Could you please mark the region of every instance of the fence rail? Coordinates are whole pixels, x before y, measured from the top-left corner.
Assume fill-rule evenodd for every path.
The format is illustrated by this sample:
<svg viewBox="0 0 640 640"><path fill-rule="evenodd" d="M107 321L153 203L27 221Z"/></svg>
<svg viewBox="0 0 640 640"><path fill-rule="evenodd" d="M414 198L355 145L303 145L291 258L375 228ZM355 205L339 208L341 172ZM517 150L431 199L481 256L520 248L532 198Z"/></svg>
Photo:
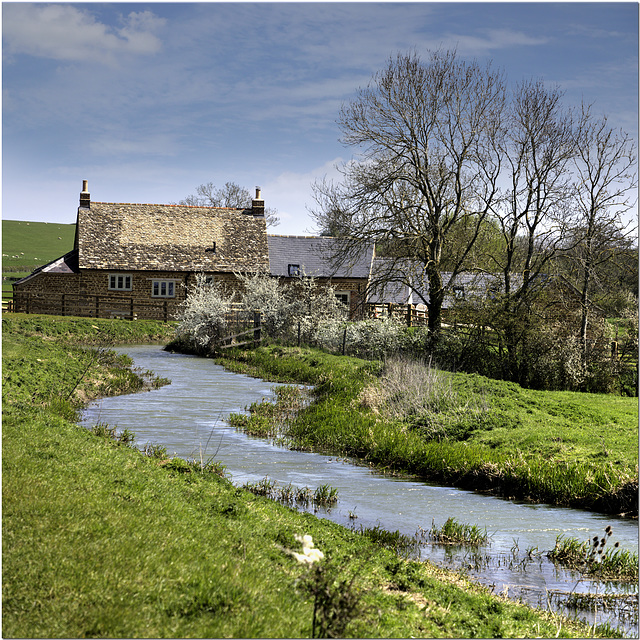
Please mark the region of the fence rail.
<svg viewBox="0 0 640 640"><path fill-rule="evenodd" d="M219 350L223 350L232 347L237 347L251 345L256 346L262 341L261 318L261 312L249 310L245 309L238 305L232 305L225 315L226 328L225 333L217 342L215 348ZM243 339L238 342L238 338Z"/></svg>
<svg viewBox="0 0 640 640"><path fill-rule="evenodd" d="M15 292L12 311L30 314L37 313L54 315L105 318L119 318L132 320L139 319L153 319L166 321L175 319L179 303L174 300L141 301L131 297L112 296L106 295L50 294L27 292Z"/></svg>
<svg viewBox="0 0 640 640"><path fill-rule="evenodd" d="M403 321L408 327L428 325L428 315L426 310L416 308L416 306L411 304L377 303L367 303L366 308L366 313L367 317L380 319L387 318L393 318Z"/></svg>

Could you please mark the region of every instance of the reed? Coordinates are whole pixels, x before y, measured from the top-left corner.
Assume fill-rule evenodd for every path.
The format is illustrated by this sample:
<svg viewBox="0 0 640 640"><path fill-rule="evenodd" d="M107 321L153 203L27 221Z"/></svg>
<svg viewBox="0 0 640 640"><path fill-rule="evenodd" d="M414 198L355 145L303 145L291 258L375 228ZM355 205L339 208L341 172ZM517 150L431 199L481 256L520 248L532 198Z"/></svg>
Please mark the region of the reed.
<svg viewBox="0 0 640 640"><path fill-rule="evenodd" d="M395 553L401 556L408 557L418 551L420 545L416 538L403 534L398 530L392 532L384 529L378 525L370 528L361 525L359 531L360 534L378 544L393 551Z"/></svg>
<svg viewBox="0 0 640 640"><path fill-rule="evenodd" d="M551 561L581 572L585 574L607 580L638 581L638 555L620 548L618 541L607 548L607 543L613 532L613 528L609 524L602 537L594 536L592 540L581 542L574 538L566 538L561 535L557 537L554 549L548 552L547 556Z"/></svg>
<svg viewBox="0 0 640 640"><path fill-rule="evenodd" d="M486 544L488 538L486 529L482 530L475 525L471 525L458 523L454 517L449 517L439 529L433 520L431 528L427 533L427 537L433 542L439 544L451 545L480 546Z"/></svg>
<svg viewBox="0 0 640 640"><path fill-rule="evenodd" d="M281 503L292 506L293 504L304 506L311 504L317 507L329 508L337 503L338 499L338 490L326 484L318 486L313 492L309 487L296 487L290 483L284 486L279 485L275 480L266 477L257 482L248 482L244 484L242 488L247 490L256 495L262 496Z"/></svg>

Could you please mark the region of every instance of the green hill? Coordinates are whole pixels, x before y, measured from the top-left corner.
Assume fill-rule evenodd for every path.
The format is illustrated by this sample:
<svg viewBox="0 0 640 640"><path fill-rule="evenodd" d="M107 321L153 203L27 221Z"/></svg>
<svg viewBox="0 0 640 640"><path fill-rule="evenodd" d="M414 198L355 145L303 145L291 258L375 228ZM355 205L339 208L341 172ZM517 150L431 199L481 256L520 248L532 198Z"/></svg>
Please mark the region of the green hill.
<svg viewBox="0 0 640 640"><path fill-rule="evenodd" d="M75 233L75 224L65 224L8 220L2 220L2 262L3 282L2 299L11 298L12 294L11 283L14 279L24 277L38 267L48 263L65 254L73 248Z"/></svg>

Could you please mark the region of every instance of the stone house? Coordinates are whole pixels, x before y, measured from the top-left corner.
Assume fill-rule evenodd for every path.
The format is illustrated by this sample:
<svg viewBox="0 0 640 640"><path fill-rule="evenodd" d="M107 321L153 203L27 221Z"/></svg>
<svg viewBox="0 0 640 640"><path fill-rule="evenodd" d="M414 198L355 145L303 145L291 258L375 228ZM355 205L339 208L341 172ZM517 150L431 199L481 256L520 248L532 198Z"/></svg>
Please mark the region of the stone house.
<svg viewBox="0 0 640 640"><path fill-rule="evenodd" d="M76 234L73 251L40 268L14 284L14 311L19 312L102 317L173 319L190 286L200 273L233 287L236 282L235 274L269 270L269 260L263 199L258 188L251 208L243 209L171 205L92 202L86 181L84 181L77 213Z"/></svg>
<svg viewBox="0 0 640 640"><path fill-rule="evenodd" d="M334 289L336 296L348 309L350 319L363 316L373 259L375 252L373 243L354 259L336 265L333 259L338 239L331 237L268 235L269 261L270 274L287 283L304 276L316 279L319 286L330 284Z"/></svg>

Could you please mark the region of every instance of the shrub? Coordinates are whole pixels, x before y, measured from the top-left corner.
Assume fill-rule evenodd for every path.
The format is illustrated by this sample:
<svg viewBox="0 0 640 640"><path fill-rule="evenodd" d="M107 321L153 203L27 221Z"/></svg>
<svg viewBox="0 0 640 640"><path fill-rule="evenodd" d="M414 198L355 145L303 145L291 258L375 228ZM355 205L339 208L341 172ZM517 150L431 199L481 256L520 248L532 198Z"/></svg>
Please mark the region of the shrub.
<svg viewBox="0 0 640 640"><path fill-rule="evenodd" d="M232 299L221 287L215 283L207 282L203 274L198 274L196 284L189 293L178 316L179 323L176 332L176 340L197 352L206 352L223 334L226 327L226 312Z"/></svg>
<svg viewBox="0 0 640 640"><path fill-rule="evenodd" d="M285 332L287 325L294 313L294 303L286 294L285 290L276 278L272 278L268 273L258 273L249 275L236 274L237 278L242 282L244 289L242 296L241 303L246 310L260 310L262 315L262 329L269 337L278 338Z"/></svg>
<svg viewBox="0 0 640 640"><path fill-rule="evenodd" d="M316 279L304 276L295 281L285 284L266 273L257 273L249 275L235 274L242 285L242 291L231 295L220 285L207 282L203 274L199 275L195 286L188 294L178 318L179 322L176 332L176 343L184 350L192 350L198 353L207 353L224 334L227 327L226 314L233 302L237 302L248 311L260 310L261 314L262 331L265 336L279 340L295 341L299 337L306 342L313 342L316 338L316 331L319 323L337 319L344 320L345 308L337 299L331 286L319 285Z"/></svg>
<svg viewBox="0 0 640 640"><path fill-rule="evenodd" d="M381 378L363 389L357 398L360 404L389 419L402 421L415 430L428 440L448 438L463 439L482 422L487 408L480 402L471 403L460 398L457 392L453 389L450 376L432 367L430 362L412 359L406 356L397 356L386 359Z"/></svg>

